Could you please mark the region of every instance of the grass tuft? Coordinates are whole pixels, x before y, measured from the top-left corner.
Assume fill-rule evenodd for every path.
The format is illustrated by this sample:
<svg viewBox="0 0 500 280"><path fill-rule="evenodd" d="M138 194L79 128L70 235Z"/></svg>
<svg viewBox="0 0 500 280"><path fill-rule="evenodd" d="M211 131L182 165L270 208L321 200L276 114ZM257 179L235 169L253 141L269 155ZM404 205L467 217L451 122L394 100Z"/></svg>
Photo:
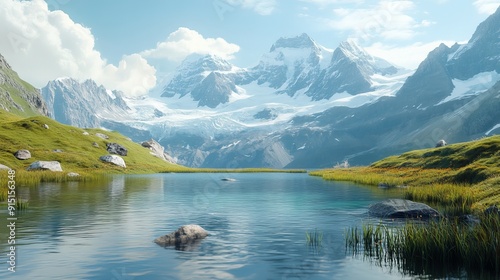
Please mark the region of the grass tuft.
<svg viewBox="0 0 500 280"><path fill-rule="evenodd" d="M319 231L316 228L315 230L310 232L306 232L305 237L306 235L306 243L308 246L315 247L320 247L322 246L323 236L323 232Z"/></svg>

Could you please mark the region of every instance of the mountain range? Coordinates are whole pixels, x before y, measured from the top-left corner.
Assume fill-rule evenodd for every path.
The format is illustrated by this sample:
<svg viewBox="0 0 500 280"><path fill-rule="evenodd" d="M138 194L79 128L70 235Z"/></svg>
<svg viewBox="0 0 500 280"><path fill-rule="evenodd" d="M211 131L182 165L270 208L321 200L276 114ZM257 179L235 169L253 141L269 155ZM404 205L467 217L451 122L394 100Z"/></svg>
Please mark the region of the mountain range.
<svg viewBox="0 0 500 280"><path fill-rule="evenodd" d="M178 68L169 82L160 86L161 97L126 98L120 92L108 90L90 80L81 82L67 77L50 82L41 91L49 109L44 112L61 122L82 127L101 127L119 131L137 142L153 138L165 147L165 151L178 159L181 164L197 167L244 167L311 168L328 167L347 159L353 164L367 164L382 157L417 148L431 147L441 139L451 142L465 141L500 132L500 115L498 111L500 99L500 9L481 23L467 44L441 45L431 52L415 71L400 68L370 54L352 40L343 42L333 50L321 46L306 34L277 40L253 68L240 68L215 55L190 55Z"/></svg>

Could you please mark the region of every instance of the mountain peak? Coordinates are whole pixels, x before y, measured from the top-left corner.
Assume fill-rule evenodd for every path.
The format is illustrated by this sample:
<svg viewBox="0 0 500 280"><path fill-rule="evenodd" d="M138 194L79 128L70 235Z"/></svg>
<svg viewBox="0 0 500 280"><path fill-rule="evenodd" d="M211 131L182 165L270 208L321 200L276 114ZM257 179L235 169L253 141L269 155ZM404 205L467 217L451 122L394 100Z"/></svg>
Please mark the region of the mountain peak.
<svg viewBox="0 0 500 280"><path fill-rule="evenodd" d="M187 57L181 64L180 69L189 69L196 68L198 72L199 70L206 71L228 71L232 69L233 65L223 58L219 56L212 54L207 54L203 55L197 54L192 54Z"/></svg>
<svg viewBox="0 0 500 280"><path fill-rule="evenodd" d="M317 46L314 40L305 33L302 33L301 35L293 37L282 37L276 41L271 48L270 53L279 48L317 48Z"/></svg>

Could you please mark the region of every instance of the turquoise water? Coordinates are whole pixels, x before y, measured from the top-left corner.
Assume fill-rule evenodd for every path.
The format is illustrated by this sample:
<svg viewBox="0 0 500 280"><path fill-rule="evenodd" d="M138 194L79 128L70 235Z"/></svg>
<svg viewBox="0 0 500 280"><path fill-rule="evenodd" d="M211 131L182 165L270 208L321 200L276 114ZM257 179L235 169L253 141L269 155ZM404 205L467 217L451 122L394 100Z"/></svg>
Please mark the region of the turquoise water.
<svg viewBox="0 0 500 280"><path fill-rule="evenodd" d="M358 226L369 218L365 215L369 204L401 194L375 188L344 183L330 182L303 174L160 174L135 176L115 176L112 180L98 183L45 183L36 188L18 188L20 196L30 201L30 209L19 216L16 230L17 252L16 273L7 272L8 264L1 262L0 279L270 279L407 279L395 269L382 267L360 257L353 257L345 251L344 230L351 226ZM183 251L156 245L153 240L176 229L183 224L199 224L211 234L202 242ZM319 249L307 246L304 234L315 230L323 232L323 240ZM7 253L7 229L2 229L0 242L2 257ZM6 211L0 211L0 221L6 221ZM236 178L235 182L220 181L225 177Z"/></svg>

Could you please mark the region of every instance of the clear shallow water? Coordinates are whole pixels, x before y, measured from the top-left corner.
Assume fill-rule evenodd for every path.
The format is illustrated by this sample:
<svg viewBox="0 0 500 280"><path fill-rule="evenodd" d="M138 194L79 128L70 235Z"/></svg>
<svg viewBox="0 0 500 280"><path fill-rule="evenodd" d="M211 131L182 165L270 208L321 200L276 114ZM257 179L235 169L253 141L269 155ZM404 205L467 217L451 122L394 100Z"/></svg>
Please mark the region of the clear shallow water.
<svg viewBox="0 0 500 280"><path fill-rule="evenodd" d="M347 227L359 225L365 220L368 205L379 200L401 195L371 187L358 186L346 183L330 182L303 174L159 174L142 176L117 176L108 182L92 183L48 183L32 189L18 189L20 196L30 200L29 210L20 215L17 225L17 273L9 273L5 261L0 270L0 279L261 279L406 279L399 272L345 254L344 231ZM183 251L156 245L153 240L176 229L183 224L199 224L211 234L200 243ZM324 234L322 246L317 250L306 245L305 232L316 229ZM6 244L7 229L0 229L0 244ZM0 221L6 221L6 211L0 211ZM8 246L1 246L1 255L6 256ZM236 182L220 181L225 177L236 178Z"/></svg>

